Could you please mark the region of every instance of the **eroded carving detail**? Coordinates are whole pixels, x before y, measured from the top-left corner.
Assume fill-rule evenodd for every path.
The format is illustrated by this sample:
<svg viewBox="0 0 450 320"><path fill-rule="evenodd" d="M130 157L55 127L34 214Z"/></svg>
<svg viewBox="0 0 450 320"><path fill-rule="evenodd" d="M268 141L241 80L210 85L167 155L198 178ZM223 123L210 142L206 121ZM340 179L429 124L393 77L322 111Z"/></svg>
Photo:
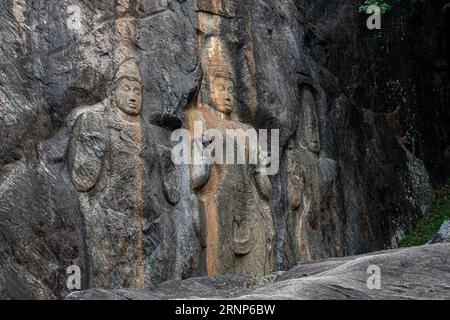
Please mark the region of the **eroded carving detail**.
<svg viewBox="0 0 450 320"><path fill-rule="evenodd" d="M113 46L111 42L109 28L108 30L109 26L108 24L103 24L94 30L93 34L96 47L97 53L101 55L108 54L113 51Z"/></svg>
<svg viewBox="0 0 450 320"><path fill-rule="evenodd" d="M299 143L302 148L306 148L310 151L317 154L320 152L320 136L318 119L316 109L314 94L312 90L308 88L304 88L302 94L302 107L300 111L300 124L298 128L298 132L297 137Z"/></svg>
<svg viewBox="0 0 450 320"><path fill-rule="evenodd" d="M26 33L27 27L26 22L25 13L27 9L27 0L14 0L12 6L12 13L14 17L19 25L20 33L23 41L27 40L26 39Z"/></svg>
<svg viewBox="0 0 450 320"><path fill-rule="evenodd" d="M289 227L292 235L294 256L297 261L307 261L316 260L332 256L341 256L344 252L342 233L342 222L338 214L340 210L340 197L336 184L338 177L338 170L337 163L331 159L320 157L320 135L316 104L313 89L307 86L302 89L302 99L299 126L295 135L290 143L287 155L289 214Z"/></svg>
<svg viewBox="0 0 450 320"><path fill-rule="evenodd" d="M79 117L73 129L69 154L69 168L73 184L79 193L79 199L85 221L87 249L91 260L91 285L95 287L110 288L129 287L141 289L151 286L155 272L152 263L161 240L161 213L178 202L177 183L169 159L170 152L152 141L151 133L146 135L142 131L140 120L142 102L140 73L134 61L128 59L119 68L115 77L115 88L112 106L108 112L88 112Z"/></svg>

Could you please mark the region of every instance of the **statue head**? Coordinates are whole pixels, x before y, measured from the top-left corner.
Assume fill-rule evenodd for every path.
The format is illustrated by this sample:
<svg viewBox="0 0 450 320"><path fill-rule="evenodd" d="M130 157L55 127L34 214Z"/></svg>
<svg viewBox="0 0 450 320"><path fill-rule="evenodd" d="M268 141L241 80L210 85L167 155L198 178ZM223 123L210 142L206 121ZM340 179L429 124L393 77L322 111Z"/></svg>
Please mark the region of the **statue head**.
<svg viewBox="0 0 450 320"><path fill-rule="evenodd" d="M202 83L201 95L204 102L217 111L228 116L234 111L235 103L235 75L233 66L234 64L230 54L230 49L226 42L218 36L208 37L205 41L201 59L202 61L202 66L205 76Z"/></svg>
<svg viewBox="0 0 450 320"><path fill-rule="evenodd" d="M211 76L210 85L210 95L212 106L215 110L224 114L229 115L233 112L235 103L235 85L234 78L231 72L224 71L218 70L214 70Z"/></svg>
<svg viewBox="0 0 450 320"><path fill-rule="evenodd" d="M131 60L128 60L121 64L115 76L115 95L116 107L129 116L137 116L141 113L142 105L142 89L140 73L135 62Z"/></svg>
<svg viewBox="0 0 450 320"><path fill-rule="evenodd" d="M300 143L310 151L317 154L319 153L321 148L320 143L319 121L318 120L316 109L315 99L313 91L309 87L304 87L302 93L302 103L300 113L300 125L298 129L298 138Z"/></svg>

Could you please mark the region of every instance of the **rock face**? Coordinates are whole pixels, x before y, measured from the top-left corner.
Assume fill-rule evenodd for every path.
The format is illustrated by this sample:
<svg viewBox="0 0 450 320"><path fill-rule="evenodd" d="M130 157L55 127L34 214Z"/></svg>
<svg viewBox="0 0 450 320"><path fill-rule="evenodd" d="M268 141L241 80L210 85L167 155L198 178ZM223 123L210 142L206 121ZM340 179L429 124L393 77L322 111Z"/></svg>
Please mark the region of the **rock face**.
<svg viewBox="0 0 450 320"><path fill-rule="evenodd" d="M68 295L66 268L73 265L80 266L83 290L94 287L148 289L164 281L231 273L257 275L288 269L300 262L364 253L393 247L434 201L430 181L438 185L450 172L449 112L450 12L442 9L447 1L417 2L413 5L398 4L384 17L381 31L367 31L364 15L357 12L361 1L159 0L7 0L0 5L0 298L59 298ZM279 154L280 170L274 175L267 174L265 155L261 153L254 165L175 165L171 159L172 133L181 127L191 133L196 122L225 133L227 128L280 130L279 153L272 142L269 151ZM193 142L208 145L214 141L209 136L193 136Z"/></svg>
<svg viewBox="0 0 450 320"><path fill-rule="evenodd" d="M194 158L191 173L192 186L195 191L193 199L198 202L198 211L193 213L206 223L199 229L199 234L204 235L203 252L206 262L206 271L207 275L234 274L261 275L274 270L273 251L273 242L275 233L272 213L268 202L270 197L272 185L260 161L251 166L245 159L250 158L250 150L242 152L237 145L232 147L235 154L244 161L233 164L223 161L210 164L205 160L199 164ZM221 32L220 27L230 24L219 8L226 8L227 13L235 18L238 4L231 1L199 1L198 5L199 13L198 22L201 35L199 41L200 60L204 74L199 90L198 98L187 112L186 119L186 126L194 140L203 143L206 137L206 145L212 139L211 144L220 143L228 153L228 144L235 132L241 131L240 137L246 142L246 134L252 127L239 121L234 113L236 109L236 85L238 81L235 69L237 50L233 48L239 44L238 33L232 30ZM244 71L248 72L248 61L243 64ZM205 128L197 134L196 127ZM207 134L215 129L212 137ZM218 6L210 7L216 2ZM253 86L248 90L254 90Z"/></svg>
<svg viewBox="0 0 450 320"><path fill-rule="evenodd" d="M442 243L446 243L450 242L450 220L446 220L442 225L437 233L429 242L431 244Z"/></svg>
<svg viewBox="0 0 450 320"><path fill-rule="evenodd" d="M162 284L153 290L146 293L128 290L107 291L103 290L91 290L72 293L65 299L74 300L123 300L127 299L142 300L187 299L227 299L276 300L280 299L311 300L334 300L339 299L354 300L379 299L386 300L397 299L450 299L450 255L450 244L440 244L406 249L381 252L367 255L343 258L337 258L309 264L301 264L289 271L277 277L273 283L265 284L255 278L231 276L224 276L212 278L196 278L183 281L173 281ZM367 272L374 266L378 266L380 271L380 289L369 289L368 285L371 274Z"/></svg>

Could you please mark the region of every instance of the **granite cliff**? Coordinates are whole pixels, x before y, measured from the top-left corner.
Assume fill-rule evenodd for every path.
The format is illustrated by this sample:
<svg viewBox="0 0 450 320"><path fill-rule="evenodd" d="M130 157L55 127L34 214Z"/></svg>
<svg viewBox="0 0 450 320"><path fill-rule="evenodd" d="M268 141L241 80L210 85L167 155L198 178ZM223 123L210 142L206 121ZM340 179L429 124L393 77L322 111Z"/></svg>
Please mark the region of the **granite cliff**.
<svg viewBox="0 0 450 320"><path fill-rule="evenodd" d="M310 0L1 0L0 13L0 298L55 299L68 295L66 269L72 265L81 267L82 288L150 290L164 281L238 273L256 277L292 268L301 263L395 248L404 235L423 216L434 201L433 187L441 185L450 174L450 113L449 109L450 13L445 1L401 1L382 17L382 30L367 30L365 14L358 13L359 0L314 1ZM279 172L268 176L260 159L253 165L175 165L171 159L172 133L179 128L192 132L196 122L224 132L228 129L279 129ZM211 144L211 138L193 137L198 144Z"/></svg>

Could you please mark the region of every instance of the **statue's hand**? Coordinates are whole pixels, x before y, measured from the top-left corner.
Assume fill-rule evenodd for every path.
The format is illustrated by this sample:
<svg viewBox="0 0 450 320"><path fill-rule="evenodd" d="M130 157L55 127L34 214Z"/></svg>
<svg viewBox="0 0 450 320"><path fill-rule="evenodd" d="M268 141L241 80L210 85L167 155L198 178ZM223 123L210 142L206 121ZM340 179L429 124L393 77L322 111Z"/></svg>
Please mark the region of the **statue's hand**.
<svg viewBox="0 0 450 320"><path fill-rule="evenodd" d="M193 140L193 163L191 167L191 179L192 185L194 189L198 189L206 185L209 180L211 173L211 162L206 159L203 153L204 149L210 145L214 140L206 134L201 135L203 136L195 137Z"/></svg>
<svg viewBox="0 0 450 320"><path fill-rule="evenodd" d="M156 149L159 156L160 169L162 176L162 181L163 193L165 198L171 205L175 205L179 202L180 198L180 193L178 188L178 184L179 185L175 167L172 161L171 156L171 149L162 145L156 145Z"/></svg>
<svg viewBox="0 0 450 320"><path fill-rule="evenodd" d="M194 189L199 189L206 185L208 182L210 178L211 174L211 165L206 163L195 164L195 162L191 167L191 182Z"/></svg>
<svg viewBox="0 0 450 320"><path fill-rule="evenodd" d="M264 174L265 173L267 168L271 165L271 159L270 155L268 151L260 151L258 155L258 161L260 172L261 170Z"/></svg>

